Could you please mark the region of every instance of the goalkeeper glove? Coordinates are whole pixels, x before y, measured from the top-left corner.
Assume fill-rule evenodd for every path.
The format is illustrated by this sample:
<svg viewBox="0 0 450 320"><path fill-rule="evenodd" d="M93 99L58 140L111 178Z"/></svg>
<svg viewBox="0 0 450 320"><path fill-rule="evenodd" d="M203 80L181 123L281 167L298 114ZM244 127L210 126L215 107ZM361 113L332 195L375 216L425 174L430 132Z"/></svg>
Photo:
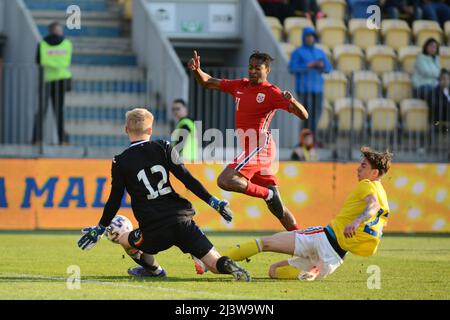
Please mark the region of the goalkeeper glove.
<svg viewBox="0 0 450 320"><path fill-rule="evenodd" d="M227 222L231 222L232 220L232 212L228 204L228 202L219 200L213 196L209 199L209 205L217 211Z"/></svg>
<svg viewBox="0 0 450 320"><path fill-rule="evenodd" d="M83 235L78 242L78 246L83 250L88 250L92 248L101 238L106 229L106 228L100 225L97 226L84 228L82 230Z"/></svg>

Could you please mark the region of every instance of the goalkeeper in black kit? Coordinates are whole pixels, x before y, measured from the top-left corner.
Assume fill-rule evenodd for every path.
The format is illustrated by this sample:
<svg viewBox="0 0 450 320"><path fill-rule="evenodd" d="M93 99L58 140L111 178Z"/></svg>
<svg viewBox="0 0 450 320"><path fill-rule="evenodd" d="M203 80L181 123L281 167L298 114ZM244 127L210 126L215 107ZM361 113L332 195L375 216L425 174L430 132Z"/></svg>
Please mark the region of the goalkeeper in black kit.
<svg viewBox="0 0 450 320"><path fill-rule="evenodd" d="M153 116L147 109L137 108L126 113L126 123L125 130L131 142L129 147L119 155L114 158L112 164L112 185L110 195L98 225L83 229L84 234L78 242L78 246L83 250L91 249L100 239L120 208L121 201L126 188L131 198L131 207L139 225L138 229L120 234L118 240L128 254L139 266L129 269L128 273L133 276L166 277L166 272L157 262L154 255L175 245L183 251L202 261L212 272L222 274L231 274L237 281L251 281L249 273L228 257L221 255L193 220L195 212L191 203L173 190L169 178L169 173L174 174L189 190L216 210L229 223L232 219L232 214L227 202L221 201L210 194L197 179L192 176L183 164L177 151L166 141L149 141L152 132Z"/></svg>

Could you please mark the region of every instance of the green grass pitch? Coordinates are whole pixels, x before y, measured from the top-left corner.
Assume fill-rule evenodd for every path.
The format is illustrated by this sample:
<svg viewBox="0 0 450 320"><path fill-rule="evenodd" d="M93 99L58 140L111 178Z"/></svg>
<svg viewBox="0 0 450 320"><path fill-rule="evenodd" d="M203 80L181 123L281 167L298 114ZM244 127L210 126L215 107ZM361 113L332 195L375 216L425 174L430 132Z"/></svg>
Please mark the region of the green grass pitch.
<svg viewBox="0 0 450 320"><path fill-rule="evenodd" d="M157 258L168 274L167 279L133 279L126 274L127 268L136 264L125 255L120 246L110 242L105 238L95 247L87 252L80 251L76 244L80 234L72 232L1 232L0 237L0 299L179 299L222 300L267 299L288 300L323 299L450 299L450 236L395 236L385 235L376 256L368 258L357 257L349 254L340 268L325 280L305 283L297 280L273 280L268 277L268 267L271 263L288 257L280 254L263 253L253 257L249 263L241 262L243 266L249 270L253 278L252 283L238 283L229 276L208 273L202 276L196 275L191 258L174 247L167 251L160 253ZM228 233L209 233L209 237L219 250L255 238L256 234ZM368 289L368 279L372 274L366 272L371 264L380 267L381 289ZM80 289L68 289L67 278L73 274L68 271L69 266L79 266L81 274Z"/></svg>

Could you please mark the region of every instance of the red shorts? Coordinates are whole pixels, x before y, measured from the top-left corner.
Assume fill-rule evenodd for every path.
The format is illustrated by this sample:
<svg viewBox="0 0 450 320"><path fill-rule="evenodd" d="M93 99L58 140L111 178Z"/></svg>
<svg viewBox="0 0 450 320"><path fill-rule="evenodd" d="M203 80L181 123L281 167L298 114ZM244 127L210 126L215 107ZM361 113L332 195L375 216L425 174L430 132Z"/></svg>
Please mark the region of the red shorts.
<svg viewBox="0 0 450 320"><path fill-rule="evenodd" d="M248 149L242 152L227 166L237 171L253 183L265 187L278 184L277 178L273 174L271 168L272 161L275 159L276 151L276 147L271 138L269 138L266 144L260 146L252 149Z"/></svg>

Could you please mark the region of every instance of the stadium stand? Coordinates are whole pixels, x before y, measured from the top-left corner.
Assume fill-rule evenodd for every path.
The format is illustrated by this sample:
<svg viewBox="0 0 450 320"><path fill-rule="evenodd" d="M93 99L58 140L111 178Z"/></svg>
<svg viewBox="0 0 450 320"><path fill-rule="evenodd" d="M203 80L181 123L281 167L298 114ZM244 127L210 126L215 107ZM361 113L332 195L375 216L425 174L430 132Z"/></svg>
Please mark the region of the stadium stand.
<svg viewBox="0 0 450 320"><path fill-rule="evenodd" d="M381 25L381 30L384 40L384 44L391 47L396 50L398 50L409 45L411 37L411 30L409 26L406 22L402 20L386 19L387 20L382 20Z"/></svg>
<svg viewBox="0 0 450 320"><path fill-rule="evenodd" d="M313 23L308 19L300 17L287 17L284 22L284 29L287 35L287 42L297 47L302 45L302 37L303 29L308 26L314 28Z"/></svg>
<svg viewBox="0 0 450 320"><path fill-rule="evenodd" d="M450 47L448 46L441 46L439 49L439 51L441 67L446 69L449 70L450 70Z"/></svg>
<svg viewBox="0 0 450 320"><path fill-rule="evenodd" d="M368 29L365 19L352 18L348 10L348 2L343 0L317 0L324 17L296 16L287 17L282 25L277 17L267 17L258 12L264 35L250 45L248 38L235 39L233 45L239 58L233 60L234 65L230 77L240 74L237 63L241 66L245 58L241 51L253 50L256 43L264 43L269 52L276 52L276 61L289 61L292 52L301 45L303 29L307 26L314 28L319 36L316 46L323 50L333 65L333 72L324 75L324 112L319 125L321 131L334 127L339 132L349 127L345 117L349 103L346 99L355 98L357 113L361 113L362 128L370 129L382 127L378 120L384 112L389 119L395 119L393 107L397 108L398 117L396 125L400 132L413 126L406 127L401 109L402 103L412 98L411 75L417 54L421 52L423 43L431 36L441 43L440 52L441 67L450 69L450 22L446 22L441 28L435 21L421 20L413 21L382 19L380 29ZM161 95L172 88L162 81L155 85L146 70L150 70L148 61L142 62L143 48L135 45L136 39L130 37L131 25L139 18L141 23L146 19L140 11L132 12L133 0L76 0L77 5L83 6L83 29L66 30L66 34L74 44L73 69L73 90L67 96L65 117L71 144L98 146L104 144L113 146L124 144L116 132L123 113L130 104L142 105L149 104L149 92L155 86ZM46 34L48 24L53 21L65 19L65 10L71 1L24 0L41 34ZM226 118L226 123L233 123L231 112L226 111L215 119L216 114L207 111L208 101L189 88L189 98L193 100L199 115L206 116L210 122ZM174 40L168 37L170 48L177 52L172 58L185 65L188 54L187 44L193 40ZM166 139L170 131L167 101L164 107L152 110L162 127L158 130ZM279 86L285 88L295 83L293 77L281 70L271 75ZM229 67L223 64L226 59L225 55L212 61L212 66ZM161 105L156 95L150 98L153 105ZM233 101L220 98L219 104L229 104ZM228 71L218 70L218 75L228 76ZM193 42L203 50L205 42ZM275 39L279 44L277 49L271 46ZM389 121L386 131L394 131ZM89 125L97 129L81 130ZM211 51L201 57L215 54ZM256 11L250 16L257 17ZM417 112L418 117L425 114ZM361 127L358 121L356 128ZM139 0L133 4L144 2Z"/></svg>
<svg viewBox="0 0 450 320"><path fill-rule="evenodd" d="M396 103L400 103L404 99L408 99L412 97L412 83L408 74L403 72L388 72L384 74L383 73L382 78L383 86L385 90L386 94L386 98L391 99Z"/></svg>
<svg viewBox="0 0 450 320"><path fill-rule="evenodd" d="M347 9L347 5L345 0L319 0L318 3L320 9L326 16L326 17L339 19L342 20L345 18L346 11Z"/></svg>
<svg viewBox="0 0 450 320"><path fill-rule="evenodd" d="M364 57L363 52L360 47L350 44L342 44L334 46L333 54L337 69L343 72L347 75L355 71L363 70Z"/></svg>
<svg viewBox="0 0 450 320"><path fill-rule="evenodd" d="M367 103L367 112L370 119L370 125L371 131L394 131L397 127L398 110L394 101L390 99L380 98L370 99Z"/></svg>
<svg viewBox="0 0 450 320"><path fill-rule="evenodd" d="M339 98L347 97L347 85L348 81L344 73L337 70L324 75L324 96L328 101L333 102Z"/></svg>
<svg viewBox="0 0 450 320"><path fill-rule="evenodd" d="M412 29L415 40L416 45L422 47L428 38L433 38L441 44L442 42L442 37L443 33L441 28L438 22L434 21L424 20L417 20L413 22Z"/></svg>
<svg viewBox="0 0 450 320"><path fill-rule="evenodd" d="M378 98L380 93L381 83L376 73L369 71L358 71L353 73L353 82L354 94L356 98L361 100L366 103L368 100Z"/></svg>
<svg viewBox="0 0 450 320"><path fill-rule="evenodd" d="M366 111L364 105L362 101L358 99L344 98L338 98L335 103L335 112L337 116L338 126L338 131L351 131L349 130L359 131L363 130L365 119ZM352 112L353 114L353 126L351 120L352 118Z"/></svg>
<svg viewBox="0 0 450 320"><path fill-rule="evenodd" d="M324 106L321 117L318 124L317 128L319 131L322 130L327 130L330 128L332 121L334 115L332 107L328 100L324 99Z"/></svg>
<svg viewBox="0 0 450 320"><path fill-rule="evenodd" d="M330 61L331 63L332 59L332 55L331 51L328 46L325 45L320 43L315 43L315 46L320 49L323 50L327 57Z"/></svg>
<svg viewBox="0 0 450 320"><path fill-rule="evenodd" d="M283 52L284 52L287 59L289 60L291 56L292 52L297 48L292 44L287 42L281 42L280 45L282 46Z"/></svg>
<svg viewBox="0 0 450 320"><path fill-rule="evenodd" d="M266 19L270 27L272 32L277 40L279 41L282 39L283 33L283 28L281 24L279 19L276 17L267 16Z"/></svg>
<svg viewBox="0 0 450 320"><path fill-rule="evenodd" d="M352 44L356 45L365 50L370 47L377 45L378 41L378 29L369 29L367 26L367 19L351 19L349 22L349 27L348 29L352 39Z"/></svg>
<svg viewBox="0 0 450 320"><path fill-rule="evenodd" d="M81 0L76 3L82 7L83 28L72 30L65 28L65 35L71 39L74 46L74 52L72 62L72 92L67 95L65 116L66 128L70 144L88 146L114 146L126 142L122 134L121 126L124 112L131 105L136 106L145 105L147 101L146 92L147 88L145 71L137 66L136 57L131 48L131 39L125 27L128 23L122 15L122 8L115 2L104 0L85 1ZM69 1L24 0L30 10L42 36L47 34L47 25L53 21L65 21L65 9L70 5ZM154 110L154 115L159 119L165 119L166 113ZM157 130L164 135L169 136L168 125Z"/></svg>
<svg viewBox="0 0 450 320"><path fill-rule="evenodd" d="M444 25L444 31L447 41L447 45L450 46L450 21L447 21Z"/></svg>
<svg viewBox="0 0 450 320"><path fill-rule="evenodd" d="M369 65L369 69L378 74L379 75L386 72L394 71L396 63L396 55L394 49L388 46L382 45L378 45L367 48L366 53L366 58Z"/></svg>
<svg viewBox="0 0 450 320"><path fill-rule="evenodd" d="M421 47L417 46L407 46L405 47L401 47L398 51L398 59L401 65L401 69L406 72L410 74L412 74L413 73L414 65L416 58L417 54L418 54L422 51Z"/></svg>
<svg viewBox="0 0 450 320"><path fill-rule="evenodd" d="M347 30L345 24L342 20L329 18L318 19L316 27L320 38L320 42L327 46L331 48L337 45L344 44L346 41L346 34Z"/></svg>
<svg viewBox="0 0 450 320"><path fill-rule="evenodd" d="M428 128L428 113L429 109L425 101L417 99L406 99L401 101L400 106L400 110L402 119L404 126L405 131L410 132L426 132Z"/></svg>

